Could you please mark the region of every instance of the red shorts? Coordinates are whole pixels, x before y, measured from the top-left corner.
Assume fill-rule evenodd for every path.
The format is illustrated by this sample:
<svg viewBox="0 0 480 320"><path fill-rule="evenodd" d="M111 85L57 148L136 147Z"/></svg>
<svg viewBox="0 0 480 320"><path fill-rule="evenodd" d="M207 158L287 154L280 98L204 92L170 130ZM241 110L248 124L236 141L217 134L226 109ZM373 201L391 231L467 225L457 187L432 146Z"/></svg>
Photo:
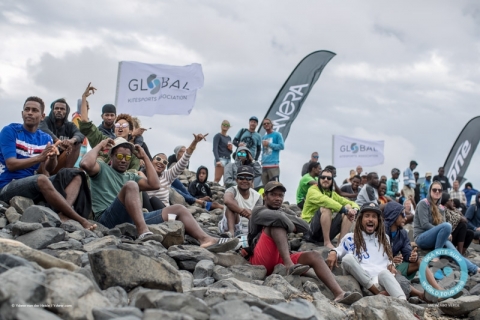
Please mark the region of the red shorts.
<svg viewBox="0 0 480 320"><path fill-rule="evenodd" d="M253 255L250 259L250 263L253 265L262 265L266 267L267 271L267 275L269 275L273 272L274 268L277 264L284 264L284 263L275 244L274 240L262 231L262 233L256 246L255 247ZM290 254L290 258L294 264L297 264L300 256L304 253L300 252L298 253Z"/></svg>

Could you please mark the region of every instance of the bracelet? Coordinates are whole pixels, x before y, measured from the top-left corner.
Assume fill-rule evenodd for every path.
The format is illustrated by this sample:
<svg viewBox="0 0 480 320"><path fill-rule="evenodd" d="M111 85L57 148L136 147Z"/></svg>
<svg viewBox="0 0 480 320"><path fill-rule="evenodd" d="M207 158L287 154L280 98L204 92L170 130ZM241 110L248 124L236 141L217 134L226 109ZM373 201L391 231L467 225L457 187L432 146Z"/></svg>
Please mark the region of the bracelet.
<svg viewBox="0 0 480 320"><path fill-rule="evenodd" d="M336 252L334 253L338 254L336 250L334 249L330 249L329 253L332 252Z"/></svg>

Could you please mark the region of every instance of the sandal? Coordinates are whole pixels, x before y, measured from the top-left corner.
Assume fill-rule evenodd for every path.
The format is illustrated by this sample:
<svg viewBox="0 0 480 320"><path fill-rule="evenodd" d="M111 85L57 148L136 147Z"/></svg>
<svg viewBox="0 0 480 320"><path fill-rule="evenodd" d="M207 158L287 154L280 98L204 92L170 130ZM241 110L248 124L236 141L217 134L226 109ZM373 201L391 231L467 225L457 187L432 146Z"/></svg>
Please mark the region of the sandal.
<svg viewBox="0 0 480 320"><path fill-rule="evenodd" d="M301 275L308 271L310 268L310 266L306 265L298 264L296 264L292 266L287 270L287 276L290 275Z"/></svg>
<svg viewBox="0 0 480 320"><path fill-rule="evenodd" d="M239 243L239 239L237 238L231 238L233 239L227 238L218 238L218 242L205 248L207 250L214 253L224 252L235 249L238 243Z"/></svg>
<svg viewBox="0 0 480 320"><path fill-rule="evenodd" d="M349 305L350 305L363 298L362 294L361 294L357 292L345 292L344 297L340 299L335 301L335 302L344 304Z"/></svg>
<svg viewBox="0 0 480 320"><path fill-rule="evenodd" d="M146 236L151 235L153 235L153 232L147 231L149 232L142 233L142 234L138 236L137 240L143 240Z"/></svg>

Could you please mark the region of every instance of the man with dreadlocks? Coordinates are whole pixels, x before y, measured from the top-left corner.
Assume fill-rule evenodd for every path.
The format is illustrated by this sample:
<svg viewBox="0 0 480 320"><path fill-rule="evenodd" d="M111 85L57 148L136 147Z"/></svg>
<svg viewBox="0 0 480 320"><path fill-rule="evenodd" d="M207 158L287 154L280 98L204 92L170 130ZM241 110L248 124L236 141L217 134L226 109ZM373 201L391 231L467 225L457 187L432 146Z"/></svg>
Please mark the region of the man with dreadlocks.
<svg viewBox="0 0 480 320"><path fill-rule="evenodd" d="M356 203L341 196L334 191L333 187L334 183L333 179L334 175L331 171L325 169L320 172L318 185L313 185L308 189L301 218L310 224L309 230L304 237L306 241L317 242L324 242L324 246L334 249L334 247L331 242L340 232L340 239L349 231L356 214L359 207Z"/></svg>
<svg viewBox="0 0 480 320"><path fill-rule="evenodd" d="M379 205L373 202L367 202L361 207L353 233L349 233L345 235L336 249L330 250L327 259L327 264L332 270L334 265L337 265L337 258L342 257L342 267L344 271L351 275L364 287L374 294L380 294L389 295L395 298L406 300L406 297L400 285L395 278L394 273L396 273L390 244L386 233L381 211Z"/></svg>

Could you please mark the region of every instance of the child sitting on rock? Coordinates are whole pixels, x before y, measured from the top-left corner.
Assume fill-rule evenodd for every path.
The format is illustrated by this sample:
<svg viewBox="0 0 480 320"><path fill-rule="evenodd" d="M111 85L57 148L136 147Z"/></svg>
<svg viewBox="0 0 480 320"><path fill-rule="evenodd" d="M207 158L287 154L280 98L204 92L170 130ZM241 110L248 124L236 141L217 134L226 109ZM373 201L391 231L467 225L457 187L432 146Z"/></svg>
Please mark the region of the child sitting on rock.
<svg viewBox="0 0 480 320"><path fill-rule="evenodd" d="M212 198L212 193L210 187L207 183L208 177L208 169L204 166L200 166L197 170L196 177L197 179L193 181L189 184L188 190L191 195L199 200L201 205L208 211L215 209L224 209L223 205L213 201Z"/></svg>

